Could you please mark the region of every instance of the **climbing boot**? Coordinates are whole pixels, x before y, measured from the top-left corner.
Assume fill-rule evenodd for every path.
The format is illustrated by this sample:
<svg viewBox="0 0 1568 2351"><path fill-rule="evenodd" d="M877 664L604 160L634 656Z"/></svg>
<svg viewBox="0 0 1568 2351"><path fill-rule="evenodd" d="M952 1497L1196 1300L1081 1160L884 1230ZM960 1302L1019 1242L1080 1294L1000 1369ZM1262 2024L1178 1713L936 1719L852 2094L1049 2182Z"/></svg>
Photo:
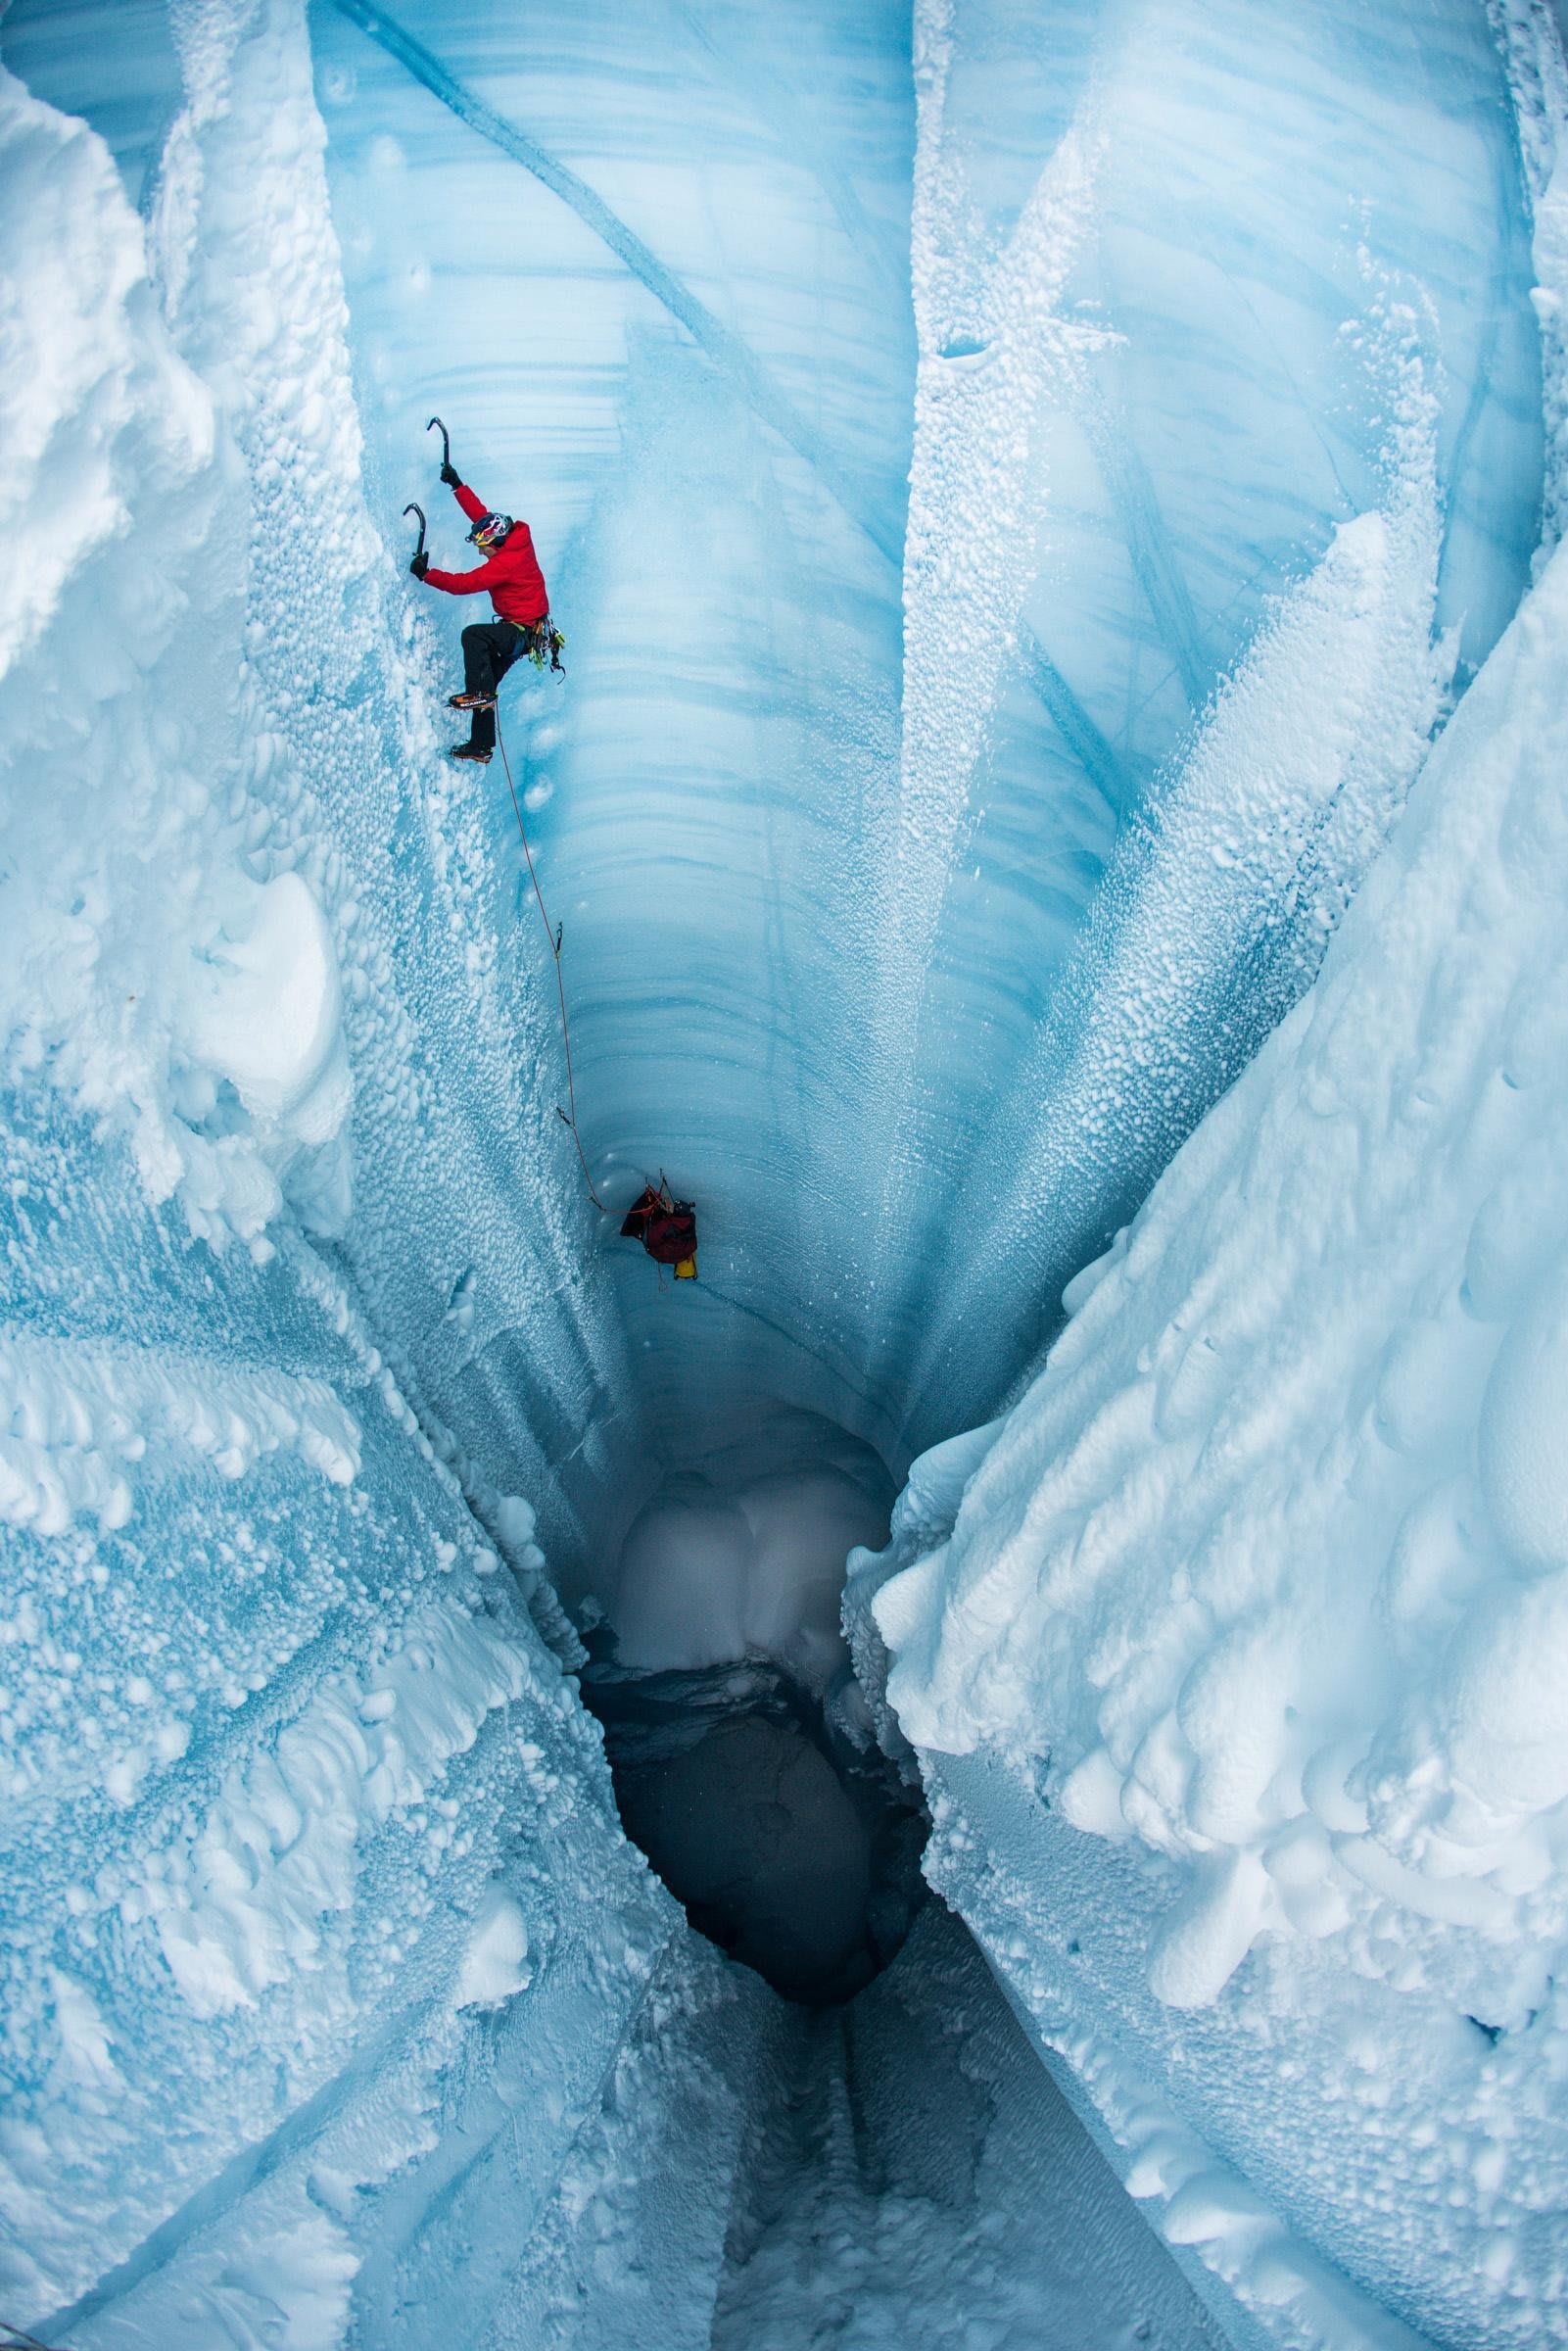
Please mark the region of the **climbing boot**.
<svg viewBox="0 0 1568 2351"><path fill-rule="evenodd" d="M477 693L461 692L449 696L449 707L455 709L492 709L496 707L496 696Z"/></svg>
<svg viewBox="0 0 1568 2351"><path fill-rule="evenodd" d="M449 756L454 760L488 766L493 756L491 750L468 744L463 744L451 746Z"/></svg>

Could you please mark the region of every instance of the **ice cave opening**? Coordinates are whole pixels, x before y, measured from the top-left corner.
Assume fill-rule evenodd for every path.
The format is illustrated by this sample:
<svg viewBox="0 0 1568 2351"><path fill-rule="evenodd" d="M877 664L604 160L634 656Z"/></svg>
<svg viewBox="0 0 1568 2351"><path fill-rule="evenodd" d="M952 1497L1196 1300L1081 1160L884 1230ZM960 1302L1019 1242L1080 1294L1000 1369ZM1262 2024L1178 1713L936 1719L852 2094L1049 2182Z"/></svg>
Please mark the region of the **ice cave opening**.
<svg viewBox="0 0 1568 2351"><path fill-rule="evenodd" d="M590 1654L580 1687L602 1726L623 1824L701 1931L787 1996L824 2006L851 1998L895 1956L927 1893L919 1865L926 1824L918 1781L903 1777L879 1745L841 1625L845 1560L855 1548L879 1553L886 1544L894 1482L871 1448L820 1416L779 1405L759 1424L667 1472L628 1525L611 1572L578 1612Z"/></svg>
<svg viewBox="0 0 1568 2351"><path fill-rule="evenodd" d="M1565 2329L1568 1528L1568 67L1545 0L655 0L546 11L440 0L13 0L0 10L0 1037L6 1108L0 1212L0 2327L65 2351L882 2351L889 2344L1009 2351L1539 2351ZM430 419L473 493L528 519L566 639L565 678L517 664L490 769L447 759L461 614L407 569L415 499L440 567L468 560ZM665 1286L617 1223L659 1172L700 1204L699 1279Z"/></svg>

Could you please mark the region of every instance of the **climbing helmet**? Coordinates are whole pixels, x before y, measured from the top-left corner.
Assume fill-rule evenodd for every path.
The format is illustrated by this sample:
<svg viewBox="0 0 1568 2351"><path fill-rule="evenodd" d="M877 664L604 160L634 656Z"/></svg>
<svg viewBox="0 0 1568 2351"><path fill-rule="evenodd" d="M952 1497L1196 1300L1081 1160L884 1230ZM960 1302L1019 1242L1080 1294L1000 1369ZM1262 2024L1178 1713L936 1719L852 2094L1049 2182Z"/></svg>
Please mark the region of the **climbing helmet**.
<svg viewBox="0 0 1568 2351"><path fill-rule="evenodd" d="M499 546L505 540L514 526L512 517L497 512L489 512L475 523L468 534L468 539L483 552Z"/></svg>

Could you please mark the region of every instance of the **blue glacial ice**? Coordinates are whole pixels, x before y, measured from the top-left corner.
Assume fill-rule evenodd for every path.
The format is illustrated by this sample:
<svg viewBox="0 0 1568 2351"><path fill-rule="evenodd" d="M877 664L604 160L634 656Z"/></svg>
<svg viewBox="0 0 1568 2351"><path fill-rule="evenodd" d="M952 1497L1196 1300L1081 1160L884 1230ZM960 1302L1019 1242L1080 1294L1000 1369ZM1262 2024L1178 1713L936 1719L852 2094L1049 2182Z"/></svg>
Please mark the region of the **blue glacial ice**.
<svg viewBox="0 0 1568 2351"><path fill-rule="evenodd" d="M1568 198L1554 173L1568 76L1542 0L917 2L679 0L547 12L382 0L13 0L0 22L7 578L0 590L0 979L7 1112L0 1713L5 1915L0 2319L82 2351L948 2344L1536 2347L1562 2327L1561 1955L1560 1242L1558 736ZM501 697L508 774L444 762L460 612L405 578L410 496L451 564L464 527L435 480L435 413L483 498L529 518L567 641L565 681L520 666ZM661 1169L701 1207L700 1279L662 1287L617 1213ZM763 1945L807 1922L822 1990L882 1970L846 2005L781 1998ZM587 1187L568 1128L557 1000L507 776L559 938Z"/></svg>

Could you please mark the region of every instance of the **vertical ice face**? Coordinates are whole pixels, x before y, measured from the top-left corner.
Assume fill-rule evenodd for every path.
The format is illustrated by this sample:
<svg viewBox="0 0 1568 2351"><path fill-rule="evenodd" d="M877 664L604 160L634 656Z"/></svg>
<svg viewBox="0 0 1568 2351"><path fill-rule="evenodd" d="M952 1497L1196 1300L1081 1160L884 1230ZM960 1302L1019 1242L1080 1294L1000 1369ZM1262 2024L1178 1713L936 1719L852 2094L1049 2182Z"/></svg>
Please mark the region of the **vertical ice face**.
<svg viewBox="0 0 1568 2351"><path fill-rule="evenodd" d="M575 1285L539 1271L560 1199L529 1159L538 1122L513 1116L531 1027L493 1019L506 950L465 923L495 885L481 844L406 782L429 724L414 702L405 617L378 584L379 543L367 526L303 19L289 6L181 10L177 45L132 60L181 74L149 237L91 131L0 76L0 203L5 210L7 580L0 639L4 1327L0 1345L0 1808L4 1814L4 2123L0 2135L0 2310L82 2344L337 2344L359 2320L382 2345L453 2314L474 2340L551 2208L601 2086L646 2000L679 2005L695 2082L686 2109L718 2210L743 2109L717 2038L769 2003L694 1940L619 1831L600 1747L524 1602L541 1569L528 1504L495 1490L432 1407L498 1315L539 1350L538 1377L473 1427L516 1476L549 1440L549 1403L619 1361ZM523 1237L494 1208L524 1187L535 1211Z"/></svg>
<svg viewBox="0 0 1568 2351"><path fill-rule="evenodd" d="M378 508L392 529L403 498L429 486L437 549L455 558L461 522L434 478L434 411L484 498L530 519L567 644L567 678L511 689L502 721L551 916L561 920L584 1135L603 1196L620 1206L660 1167L700 1205L702 1281L686 1295L661 1294L645 1259L608 1239L594 1269L614 1291L641 1376L606 1399L625 1458L680 1458L739 1425L759 1396L786 1396L859 1427L876 1418L842 1335L849 1295L867 1264L860 1211L870 1081L866 1018L878 920L877 878L896 766L899 571L914 353L906 267L912 111L903 9L582 8L570 23L419 4L385 11L346 2L313 14L317 78ZM463 787L503 860L518 858L513 819L500 771ZM422 619L450 675L459 608L434 600ZM547 984L536 933L524 932L523 992Z"/></svg>
<svg viewBox="0 0 1568 2351"><path fill-rule="evenodd" d="M1552 2079L1562 2051L1564 1698L1568 1674L1568 1495L1561 1428L1568 1362L1564 1142L1562 661L1568 635L1568 566L1560 548L1433 751L1399 832L1333 943L1315 989L1189 1141L1117 1249L1069 1293L1073 1316L1037 1382L1004 1422L916 1473L871 1609L894 1660L887 1695L936 1795L931 1872L1010 1973L1048 2045L1072 2050L1143 2190L1172 2198L1169 2224L1249 2297L1325 2327L1311 2263L1274 2238L1282 2219L1430 2341L1535 2346L1562 2329L1561 2229L1568 2147ZM1267 2225L1242 2183L1271 2183Z"/></svg>
<svg viewBox="0 0 1568 2351"><path fill-rule="evenodd" d="M633 1263L611 1262L649 1380L636 1416L668 1433L743 1395L784 1393L890 1443L944 1426L953 1386L983 1410L1047 1328L1051 1292L1094 1250L1303 984L1458 680L1493 640L1524 578L1540 506L1541 395L1525 207L1501 60L1481 14L1299 10L1287 33L1235 7L1191 27L1182 9L918 12L914 251L919 384L900 265L910 135L905 30L891 12L760 25L749 10L576 20L572 38L349 4L316 14L317 74L375 471L389 515L430 414L463 405L457 454L487 451L485 496L529 511L572 644L568 684L523 697L512 738L575 986L586 1135L603 1181L665 1163L707 1203L707 1281L674 1323ZM895 584L910 405L915 418L913 534ZM901 592L903 695L888 699ZM1163 943L1200 901L1175 970Z"/></svg>
<svg viewBox="0 0 1568 2351"><path fill-rule="evenodd" d="M1013 1981L1046 2046L1071 2050L1138 2192L1168 2199L1167 2227L1249 2300L1318 2339L1387 2326L1341 2303L1321 2254L1428 2340L1531 2345L1562 2330L1559 2218L1568 2153L1550 2079L1561 2043L1563 1717L1568 1556L1560 1434L1564 1367L1561 667L1568 631L1568 568L1548 538L1533 588L1426 761L1393 840L1331 944L1314 988L1179 1154L1129 1229L1068 1288L1069 1327L1012 1414L918 1463L881 1559L860 1554L851 1621L902 1733L921 1751L938 1820L928 1867ZM1541 312L1554 318L1564 284L1553 189L1562 123L1562 61L1540 19L1520 11L1507 27L1535 189Z"/></svg>
<svg viewBox="0 0 1568 2351"><path fill-rule="evenodd" d="M952 1193L966 1280L944 1253L888 1249L903 1295L885 1343L916 1358L907 1406L917 1431L939 1435L953 1382L988 1407L1048 1331L1053 1292L1105 1240L1303 984L1417 765L1451 671L1461 686L1514 606L1536 540L1541 503L1541 385L1527 214L1501 59L1482 11L1309 6L1269 21L1249 6L1030 10L933 0L917 10L920 109L914 255L921 354L905 592L907 627L898 859L881 1016L892 1069L921 1073L892 1202Z"/></svg>
<svg viewBox="0 0 1568 2351"><path fill-rule="evenodd" d="M603 1253L641 1381L622 1383L594 1334L556 1350L519 1344L523 1306L457 1232L398 1313L449 1421L534 1439L507 1401L544 1376L551 1452L569 1463L592 1515L606 1441L660 1454L766 1395L830 1413L890 1452L992 1408L1050 1327L1061 1283L1099 1247L1306 980L1446 704L1492 640L1524 579L1541 498L1541 393L1524 194L1501 59L1481 12L1308 8L1261 26L1254 10L922 8L914 82L903 12L580 11L570 28L347 0L312 13L314 65L369 473L365 515L401 551L403 499L422 487L448 559L459 546L424 424L439 411L485 497L531 519L568 643L568 679L511 686L508 741L573 997L584 1142L611 1198L662 1166L704 1206L704 1282L675 1305L630 1250ZM548 1014L549 968L524 895L504 780L494 771L430 798L429 856L448 871L453 831L485 910L481 944L454 898L452 943L494 961L495 1019ZM525 1052L543 1080L544 1242L564 1272L595 1240L571 1200L558 1048L542 1017ZM50 48L48 14L21 0L12 48L79 86L139 174L144 147L113 71ZM360 685L344 642L334 732L381 727L402 688ZM439 995L452 959L407 898L393 952ZM430 598L409 606L418 661L452 661L460 608ZM328 526L284 471L274 527L292 561ZM403 889L403 843L376 873L377 901ZM505 1054L475 1097L507 1098ZM913 414L913 532L902 547ZM145 79L166 34L150 11Z"/></svg>

